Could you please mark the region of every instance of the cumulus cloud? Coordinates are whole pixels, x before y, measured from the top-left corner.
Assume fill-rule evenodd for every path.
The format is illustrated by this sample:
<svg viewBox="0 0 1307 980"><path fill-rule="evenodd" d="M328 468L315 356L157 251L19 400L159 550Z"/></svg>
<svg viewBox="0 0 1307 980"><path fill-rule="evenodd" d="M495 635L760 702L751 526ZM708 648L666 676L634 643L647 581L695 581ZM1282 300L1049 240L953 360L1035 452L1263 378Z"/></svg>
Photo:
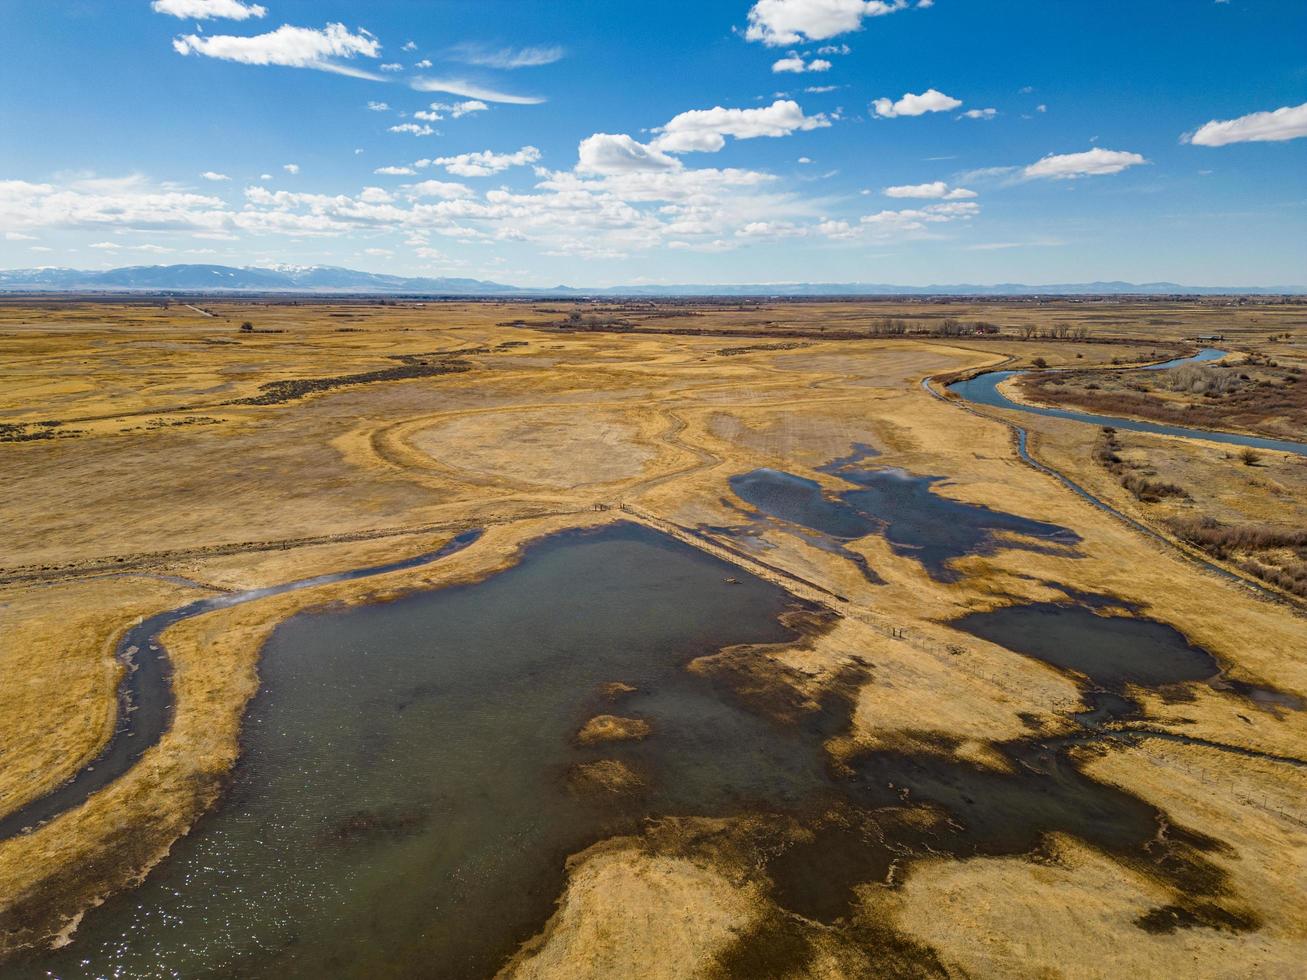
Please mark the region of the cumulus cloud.
<svg viewBox="0 0 1307 980"><path fill-rule="evenodd" d="M367 108L372 111L379 112L388 112L390 108L389 104L383 101L371 101L367 103Z"/></svg>
<svg viewBox="0 0 1307 980"><path fill-rule="evenodd" d="M282 168L285 172L292 175L296 175L300 173L300 166L295 163L286 163Z"/></svg>
<svg viewBox="0 0 1307 980"><path fill-rule="evenodd" d="M908 6L906 0L757 0L748 12L748 22L745 34L747 40L760 42L768 46L784 46L828 39L841 34L859 30L865 18L891 14Z"/></svg>
<svg viewBox="0 0 1307 980"><path fill-rule="evenodd" d="M962 106L962 101L949 96L931 87L921 94L905 93L897 102L887 98L878 98L871 104L877 116L887 118L906 116L914 117L929 113L948 111Z"/></svg>
<svg viewBox="0 0 1307 980"><path fill-rule="evenodd" d="M183 35L174 39L173 47L181 55L188 56L192 54L245 64L310 68L377 80L379 76L330 59L351 59L358 55L370 58L379 57L381 45L373 35L362 30L357 34L351 33L342 23L330 23L320 30L285 25L269 33L247 37L224 35Z"/></svg>
<svg viewBox="0 0 1307 980"><path fill-rule="evenodd" d="M452 118L458 118L476 112L486 111L490 108L485 102L478 100L468 100L456 103L431 103L429 110L424 110L413 113L416 118L428 121L439 121L447 115Z"/></svg>
<svg viewBox="0 0 1307 980"><path fill-rule="evenodd" d="M426 197L433 197L447 200L451 200L473 196L474 192L468 186L461 183L435 180L427 180L408 186L406 189L411 196L419 198Z"/></svg>
<svg viewBox="0 0 1307 980"><path fill-rule="evenodd" d="M1257 112L1230 120L1213 120L1205 124L1192 134L1184 137L1184 141L1203 146L1217 147L1240 142L1279 142L1307 136L1307 103L1293 107L1284 107L1271 111Z"/></svg>
<svg viewBox="0 0 1307 980"><path fill-rule="evenodd" d="M517 48L508 47L497 49L490 49L475 45L460 45L451 52L454 59L469 64L507 70L547 65L561 60L566 52L561 46L555 45L530 46Z"/></svg>
<svg viewBox="0 0 1307 980"><path fill-rule="evenodd" d="M541 153L535 146L526 146L513 153L496 153L492 151L478 151L420 161L416 165L423 166L435 165L444 168L447 172L464 177L487 177L515 166L524 166L534 163L540 159Z"/></svg>
<svg viewBox="0 0 1307 980"><path fill-rule="evenodd" d="M380 175L397 176L404 176L415 175L417 171L412 168L404 166L384 166L374 170L374 174Z"/></svg>
<svg viewBox="0 0 1307 980"><path fill-rule="evenodd" d="M155 12L192 20L204 20L214 18L241 20L264 17L267 12L265 7L236 0L153 0L151 6Z"/></svg>
<svg viewBox="0 0 1307 980"><path fill-rule="evenodd" d="M724 146L726 135L738 139L785 136L797 131L804 131L831 126L830 120L824 113L808 117L794 100L776 100L771 106L747 109L717 107L680 113L656 131L658 135L650 146L663 153L716 152Z"/></svg>
<svg viewBox="0 0 1307 980"><path fill-rule="evenodd" d="M1085 176L1108 175L1118 173L1129 167L1146 163L1146 158L1136 153L1095 148L1085 152L1047 156L1023 169L1023 175L1028 178L1068 179Z"/></svg>
<svg viewBox="0 0 1307 980"><path fill-rule="evenodd" d="M512 94L499 91L461 79L418 77L410 83L414 90L425 92L442 92L470 99L496 103L527 105L542 104L546 100L541 97Z"/></svg>
<svg viewBox="0 0 1307 980"><path fill-rule="evenodd" d="M388 131L393 133L402 134L407 134L420 137L433 135L436 131L430 126L425 124L406 123L391 126Z"/></svg>
<svg viewBox="0 0 1307 980"><path fill-rule="evenodd" d="M809 61L805 61L804 57L792 51L788 56L773 63L772 68L773 73L794 73L823 72L829 70L832 66L831 62L820 58Z"/></svg>
<svg viewBox="0 0 1307 980"><path fill-rule="evenodd" d="M204 179L213 182L220 182L229 181L231 178L227 175L212 171L206 171L200 175Z"/></svg>
<svg viewBox="0 0 1307 980"><path fill-rule="evenodd" d="M212 231L220 229L225 223L226 204L220 198L187 192L169 184L159 184L135 176L115 179L93 178L78 179L60 185L12 180L0 181L0 226L17 232L39 228L170 230Z"/></svg>
<svg viewBox="0 0 1307 980"><path fill-rule="evenodd" d="M596 133L580 142L578 149L578 171L602 175L617 174L646 171L675 170L681 167L680 162L659 149L640 143L629 135Z"/></svg>
<svg viewBox="0 0 1307 980"><path fill-rule="evenodd" d="M981 108L975 109L967 110L960 114L959 118L963 118L977 120L990 120L996 117L999 112L994 108Z"/></svg>
<svg viewBox="0 0 1307 980"><path fill-rule="evenodd" d="M893 198L959 200L973 198L977 196L976 192L960 187L950 189L947 183L943 180L915 185L902 185L886 187L883 193L887 196Z"/></svg>

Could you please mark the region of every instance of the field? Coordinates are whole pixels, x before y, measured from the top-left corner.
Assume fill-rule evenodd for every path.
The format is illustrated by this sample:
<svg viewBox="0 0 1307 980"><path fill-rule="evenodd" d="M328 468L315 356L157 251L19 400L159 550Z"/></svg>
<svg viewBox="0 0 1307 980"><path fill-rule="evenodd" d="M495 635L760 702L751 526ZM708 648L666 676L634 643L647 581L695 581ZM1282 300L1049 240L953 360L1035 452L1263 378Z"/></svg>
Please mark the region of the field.
<svg viewBox="0 0 1307 980"><path fill-rule="evenodd" d="M274 596L184 620L164 635L173 670L172 725L136 765L84 804L0 845L0 956L24 957L71 936L101 898L136 884L221 797L240 754L242 713L258 687L259 651L275 627L300 610L371 603L489 577L517 562L528 544L565 529L634 521L687 542L823 610L792 646L730 648L689 666L782 730L817 731L831 772L851 771L892 753L1006 785L1023 777L1012 746L1073 736L1090 693L1080 677L948 625L967 614L1087 597L1177 629L1221 665L1216 681L1128 688L1140 712L1067 750L1080 778L1127 796L1177 832L1129 852L1050 824L1032 846L911 847L888 873L858 872L858 835L944 833L947 812L906 798L872 810L838 802L797 812L651 813L642 833L608 837L569 857L558 905L502 967L509 976L863 975L1096 976L1112 973L1292 976L1301 969L1306 940L1307 635L1297 574L1306 544L1307 458L1268 451L1249 464L1227 446L1124 432L1107 448L1098 427L1010 412L975 413L921 384L994 366L1076 368L1066 387L1030 384L1022 396L1141 416L1145 409L1095 400L1137 376L1118 369L1195 351L1198 336L1218 334L1250 378L1211 399L1196 389L1115 392L1178 407L1190 424L1302 438L1300 418L1256 401L1307 368L1307 306L1252 301L558 304L205 298L194 302L12 299L0 304L0 517L0 673L0 818L43 796L96 757L116 725L117 640L140 618L202 598L427 554L469 528L485 529L480 541L437 564ZM1001 513L1063 529L1059 544L1034 546L1003 530L938 569L883 532L831 546L748 512L730 478L767 469L814 482L831 501L851 485L833 464L861 446L874 447L873 469L940 478L928 490L966 515ZM794 898L780 855L793 851L852 875L835 913ZM1018 457L1007 421L1029 429L1032 455L1120 512L1102 510ZM620 717L600 716L586 739L660 737ZM1223 400L1241 399L1239 416L1221 427ZM1256 528L1278 538L1217 534L1211 529ZM1142 481L1181 488L1177 494L1138 493ZM1275 692L1271 701L1239 695L1248 686Z"/></svg>

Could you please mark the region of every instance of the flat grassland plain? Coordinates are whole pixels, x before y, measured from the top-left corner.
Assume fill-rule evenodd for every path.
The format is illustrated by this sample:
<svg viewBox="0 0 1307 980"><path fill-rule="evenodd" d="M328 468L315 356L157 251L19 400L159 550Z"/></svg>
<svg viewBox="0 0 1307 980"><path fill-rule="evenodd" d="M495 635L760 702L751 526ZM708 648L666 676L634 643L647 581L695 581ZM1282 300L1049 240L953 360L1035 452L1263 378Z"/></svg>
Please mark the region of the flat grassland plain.
<svg viewBox="0 0 1307 980"><path fill-rule="evenodd" d="M1302 559L1288 535L1307 521L1307 459L1129 432L1105 456L1098 427L1002 410L973 411L942 394L947 378L997 366L1116 370L1208 347L1307 368L1307 306L1248 302L840 303L603 305L235 300L182 302L13 299L0 305L0 819L53 790L95 758L117 725L118 639L141 618L206 597L428 554L469 528L485 529L479 542L433 565L266 598L184 620L163 634L172 666L172 724L138 764L79 806L0 844L0 959L66 939L98 900L136 884L221 796L239 754L242 712L258 686L259 651L277 625L302 610L373 602L486 578L516 563L527 544L562 530L633 521L684 540L825 609L823 623L790 647L734 648L690 665L780 728L820 720L828 768L839 775L895 753L964 770L975 785L1021 779L1025 762L1003 747L1044 741L1073 760L1079 776L1133 797L1159 816L1157 837L1129 855L1054 825L1029 846L931 852L927 830L967 820L941 796L920 803L906 790L872 816L918 829L897 863L859 875L857 836L872 826L845 804L808 814L652 815L643 832L601 841L570 858L558 904L501 968L518 977L743 975L1298 976L1307 952L1307 626L1300 601L1236 548L1212 550L1182 531L1200 520L1281 530L1277 569ZM779 472L816 485L829 503L853 488L835 467L864 448L861 469L934 477L932 496L1062 528L1061 543L1031 548L1005 530L940 569L889 532L829 540L755 512L733 492L733 476ZM1172 626L1220 663L1216 681L1124 689L1138 709L1092 728L1077 720L1095 693L1082 676L948 625L999 608L1086 600ZM788 854L843 882L838 911L802 898ZM1099 507L1020 458L1009 422L1028 429L1031 454L1119 512ZM997 336L939 336L945 319L994 324ZM1180 486L1182 494L1138 494L1141 481ZM1022 336L1062 324L1064 337ZM600 717L589 732L628 724Z"/></svg>

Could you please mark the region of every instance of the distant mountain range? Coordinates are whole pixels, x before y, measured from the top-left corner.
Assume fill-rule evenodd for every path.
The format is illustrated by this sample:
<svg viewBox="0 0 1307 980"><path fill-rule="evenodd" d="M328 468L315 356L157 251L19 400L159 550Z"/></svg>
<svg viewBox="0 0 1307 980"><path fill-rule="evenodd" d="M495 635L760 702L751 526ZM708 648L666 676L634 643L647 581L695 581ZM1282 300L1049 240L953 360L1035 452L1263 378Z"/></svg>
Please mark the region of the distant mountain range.
<svg viewBox="0 0 1307 980"><path fill-rule="evenodd" d="M703 284L614 286L601 288L554 287L527 288L468 278L406 277L371 273L330 266L280 266L268 268L186 264L182 265L125 267L104 271L46 268L0 271L0 292L251 293L344 294L492 297L677 296L798 297L833 296L918 296L941 295L972 296L1097 295L1214 295L1305 294L1307 287L1236 287L1190 286L1167 282L1142 283L1102 282L1031 285L1015 283L912 286L872 283Z"/></svg>

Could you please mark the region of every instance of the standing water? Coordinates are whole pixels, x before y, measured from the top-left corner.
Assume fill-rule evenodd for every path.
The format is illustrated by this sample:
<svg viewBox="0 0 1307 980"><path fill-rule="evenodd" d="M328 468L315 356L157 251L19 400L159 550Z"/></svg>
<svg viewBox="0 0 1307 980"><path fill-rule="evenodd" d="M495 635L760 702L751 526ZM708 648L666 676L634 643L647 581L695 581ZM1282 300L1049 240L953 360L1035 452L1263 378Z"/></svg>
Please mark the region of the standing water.
<svg viewBox="0 0 1307 980"><path fill-rule="evenodd" d="M140 887L89 913L70 947L23 966L31 976L203 977L487 976L545 922L564 883L564 858L603 837L637 830L644 814L722 813L763 802L784 807L827 783L819 744L753 716L683 667L690 658L730 645L794 639L777 617L795 603L789 593L644 527L620 523L597 531L563 533L530 547L520 564L481 583L421 593L388 604L304 613L280 625L262 653L262 686L246 715L241 760L227 798ZM644 783L642 792L585 794L568 787L574 766L602 758L622 761ZM603 713L640 717L653 728L645 741L582 748L573 737L589 717ZM637 688L613 703L599 689L612 681Z"/></svg>

